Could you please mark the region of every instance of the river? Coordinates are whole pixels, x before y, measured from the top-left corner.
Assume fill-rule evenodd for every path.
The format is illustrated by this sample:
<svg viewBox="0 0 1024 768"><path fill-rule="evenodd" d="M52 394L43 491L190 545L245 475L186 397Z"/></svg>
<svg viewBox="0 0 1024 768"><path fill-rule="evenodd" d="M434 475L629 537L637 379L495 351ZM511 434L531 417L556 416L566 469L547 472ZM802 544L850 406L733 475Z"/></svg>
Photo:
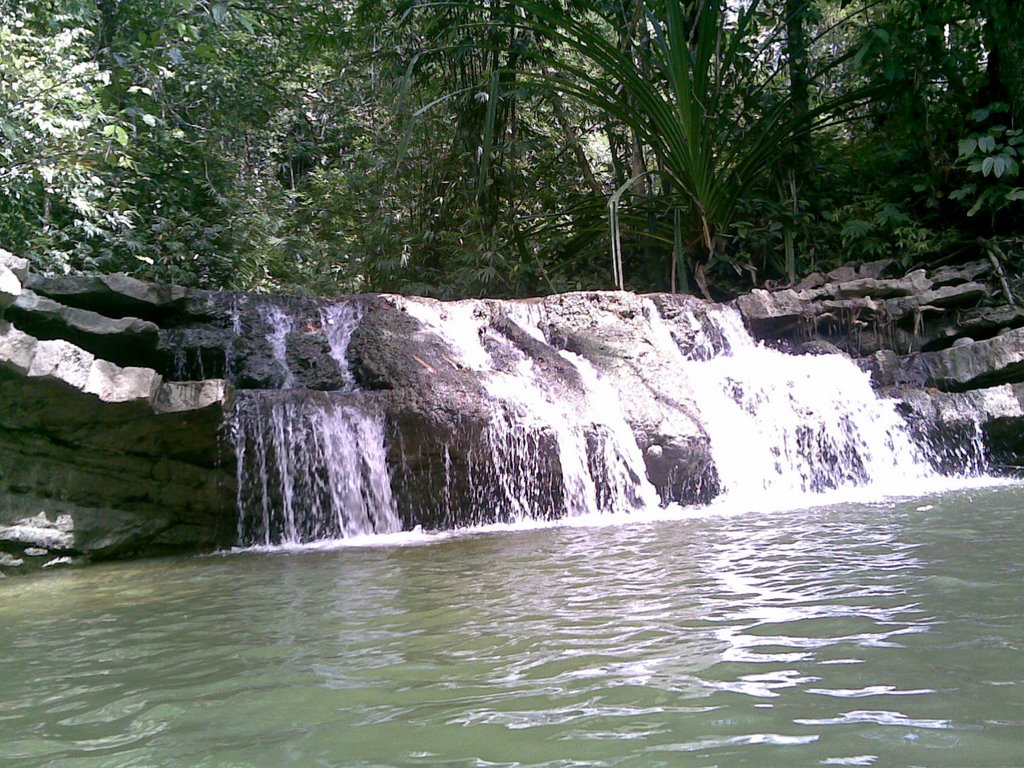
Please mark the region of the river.
<svg viewBox="0 0 1024 768"><path fill-rule="evenodd" d="M636 519L379 539L381 545L327 546L102 565L0 582L0 764L6 767L245 766L802 766L831 765L1012 767L1024 762L1024 487L961 490L920 498L765 513L683 512Z"/></svg>

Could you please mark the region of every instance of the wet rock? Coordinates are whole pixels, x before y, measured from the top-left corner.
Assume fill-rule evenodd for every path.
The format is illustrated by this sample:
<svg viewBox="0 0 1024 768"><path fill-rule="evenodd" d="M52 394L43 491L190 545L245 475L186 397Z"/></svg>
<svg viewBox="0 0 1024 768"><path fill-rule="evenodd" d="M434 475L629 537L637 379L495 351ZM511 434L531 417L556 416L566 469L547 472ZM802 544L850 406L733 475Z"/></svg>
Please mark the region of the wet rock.
<svg viewBox="0 0 1024 768"><path fill-rule="evenodd" d="M935 469L945 473L982 472L988 466L996 470L1020 470L1024 463L1024 385L1016 384L954 393L908 388L888 391L899 401L899 407L918 443L927 446Z"/></svg>
<svg viewBox="0 0 1024 768"><path fill-rule="evenodd" d="M918 372L925 384L946 391L961 391L986 387L1000 384L1024 381L1024 329L1015 329L1001 336L936 352L924 353L908 358L903 366L911 371Z"/></svg>
<svg viewBox="0 0 1024 768"><path fill-rule="evenodd" d="M796 354L813 355L824 355L835 354L844 355L845 353L833 344L829 342L821 340L813 340L803 343L798 346L796 350Z"/></svg>
<svg viewBox="0 0 1024 768"><path fill-rule="evenodd" d="M53 558L42 565L43 570L62 566L66 566L75 564L75 559L67 556Z"/></svg>
<svg viewBox="0 0 1024 768"><path fill-rule="evenodd" d="M38 515L19 519L11 525L0 526L0 545L27 547L24 554L31 556L46 554L48 550L70 550L74 548L73 522L69 516L64 515L51 522L43 512Z"/></svg>
<svg viewBox="0 0 1024 768"><path fill-rule="evenodd" d="M20 558L17 558L5 552L0 552L0 568L16 568L20 567L24 564L24 560Z"/></svg>
<svg viewBox="0 0 1024 768"><path fill-rule="evenodd" d="M676 339L687 338L688 329L684 326L664 340L653 336L649 312L659 312L657 304L629 294L619 293L597 294L564 294L544 299L543 306L549 320L569 341L568 347L587 359L611 384L620 397L619 406L644 456L648 476L664 502L700 503L714 497L719 491L718 477L711 458L708 438L695 415L698 411L692 393L677 373L679 350ZM666 311L668 323L678 322L679 315Z"/></svg>
<svg viewBox="0 0 1024 768"><path fill-rule="evenodd" d="M287 336L285 360L289 370L301 385L309 389L327 391L343 389L346 385L346 379L337 362L332 355L328 338L319 326L310 325L300 330L294 331Z"/></svg>
<svg viewBox="0 0 1024 768"><path fill-rule="evenodd" d="M28 547L24 549L23 554L27 557L39 557L46 556L50 553L48 549L37 547Z"/></svg>

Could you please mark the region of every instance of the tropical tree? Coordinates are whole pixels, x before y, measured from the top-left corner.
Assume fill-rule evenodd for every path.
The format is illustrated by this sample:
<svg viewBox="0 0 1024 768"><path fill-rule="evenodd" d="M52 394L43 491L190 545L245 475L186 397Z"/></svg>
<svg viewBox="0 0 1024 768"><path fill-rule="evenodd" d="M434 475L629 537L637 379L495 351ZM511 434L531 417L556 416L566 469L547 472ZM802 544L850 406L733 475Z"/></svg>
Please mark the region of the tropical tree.
<svg viewBox="0 0 1024 768"><path fill-rule="evenodd" d="M552 44L544 51L547 70L530 78L536 85L570 95L605 112L630 129L655 160L655 172L660 178L662 217L671 221L674 259L686 261L703 293L707 295L706 269L724 254L722 240L742 201L763 174L781 163L795 139L806 141L810 132L842 118L842 110L860 95L851 91L808 104L806 74L797 74L793 89L786 91L783 49L788 20L766 13L761 0L751 0L734 8L722 0L669 0L637 3L634 23L646 40L643 57L624 47L615 32L620 21L603 2L576 0L568 3L520 0L528 26ZM790 39L789 56L805 55L806 44L802 39ZM804 3L789 4L793 13L805 13Z"/></svg>

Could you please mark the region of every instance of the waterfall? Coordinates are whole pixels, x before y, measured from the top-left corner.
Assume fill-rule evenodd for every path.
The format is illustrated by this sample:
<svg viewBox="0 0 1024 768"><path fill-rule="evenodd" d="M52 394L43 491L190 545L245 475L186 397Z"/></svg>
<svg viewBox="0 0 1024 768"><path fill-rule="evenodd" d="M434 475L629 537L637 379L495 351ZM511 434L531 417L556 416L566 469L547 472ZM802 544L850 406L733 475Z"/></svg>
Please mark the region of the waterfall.
<svg viewBox="0 0 1024 768"><path fill-rule="evenodd" d="M868 484L893 490L936 476L924 450L914 443L893 402L877 397L866 374L841 355L790 355L759 345L748 335L736 310L726 307L708 314L727 343L728 351L708 357L703 353L684 363L687 377L695 392L724 493L756 504L768 494L782 498Z"/></svg>
<svg viewBox="0 0 1024 768"><path fill-rule="evenodd" d="M690 472L699 489L710 466L709 492L754 510L773 504L806 504L830 491L866 488L897 494L937 478L935 449L904 421L893 402L875 395L867 375L841 355L794 356L767 348L750 338L736 309L695 301L640 298L627 294L578 294L529 302L468 301L447 303L407 297L382 298L391 312L402 313L408 345L399 360L428 388L445 385L445 376L462 377L472 429L461 435L457 419L444 444L430 444L408 464L404 438L380 391L362 392L348 364L349 348L362 317L357 301L318 305L300 317L271 304L254 308L272 366L281 367L280 388L241 391L230 427L238 464L238 535L240 543L275 545L393 532L417 523L421 513L439 527L639 511L666 505L673 472ZM341 369L340 385L331 392L310 391L288 361L314 337ZM405 495L411 471L430 476L430 491L413 504ZM966 471L981 471L974 444L967 451ZM658 471L671 476L652 482ZM411 440L423 450L422 435Z"/></svg>
<svg viewBox="0 0 1024 768"><path fill-rule="evenodd" d="M295 328L294 320L278 307L270 305L257 309L267 328L266 336L274 359L285 371L281 390L246 390L237 397L230 426L237 462L238 541L246 545L281 545L400 531L386 460L382 418L359 397L346 358L347 345L359 318L354 306L339 303L321 309L321 331L326 335L332 356L340 367L345 385L339 392L310 392L295 389L297 381L286 360L287 337Z"/></svg>
<svg viewBox="0 0 1024 768"><path fill-rule="evenodd" d="M458 356L462 364L475 371L489 397L491 420L483 437L486 471L494 474L499 482L483 484L489 494L478 502L498 511L494 518L505 521L532 518L550 500L536 497L546 492L542 475L546 467L538 461L538 444L546 439L554 442L561 477L558 491L561 501L555 516L576 516L597 512L624 512L658 504L657 494L647 479L642 458L631 432L613 405L614 394L584 359L566 352L560 355L576 372L582 386L575 392L541 373L533 361L506 339L489 331L490 316L471 303L446 304L442 315L436 303L406 299L403 304L407 311L440 336ZM539 326L544 315L537 306L512 304L505 309L508 318L533 339L546 343Z"/></svg>

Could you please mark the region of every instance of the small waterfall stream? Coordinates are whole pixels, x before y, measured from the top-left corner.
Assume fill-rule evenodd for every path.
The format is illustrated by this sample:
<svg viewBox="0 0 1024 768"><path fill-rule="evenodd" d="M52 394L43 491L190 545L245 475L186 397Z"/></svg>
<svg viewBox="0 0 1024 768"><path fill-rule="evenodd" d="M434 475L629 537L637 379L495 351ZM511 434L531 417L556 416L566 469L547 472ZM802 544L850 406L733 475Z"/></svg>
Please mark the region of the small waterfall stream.
<svg viewBox="0 0 1024 768"><path fill-rule="evenodd" d="M390 296L389 300L445 349L444 362L473 377L486 394L487 421L464 463L457 468L447 445L441 446L444 489L437 502L449 506L454 484L461 481L489 521L511 522L536 517L630 512L663 504L651 480L638 434L622 405L625 392L606 360L568 349L544 303L440 302ZM907 483L936 477L925 448L915 443L893 404L876 396L866 375L843 356L792 356L757 345L745 330L737 311L728 307L681 308L668 316L649 299L632 299L641 309L628 315L642 328L643 347L635 356L652 355L668 366L658 389L667 413L689 403L709 448L723 497L757 507L767 498L793 499L832 490L876 486L896 492ZM400 531L402 524L392 486L404 468L390 466L384 417L370 394L360 391L347 361L349 346L362 317L357 303L341 302L319 308L319 327L342 374L342 387L329 393L299 389L288 363L289 338L299 326L282 308L269 305L258 310L273 358L286 372L280 390L247 390L238 397L231 430L238 462L239 541L244 544L277 545Z"/></svg>
<svg viewBox="0 0 1024 768"><path fill-rule="evenodd" d="M361 402L346 357L348 342L359 318L355 307L337 303L321 309L322 328L346 386L332 393L294 390L295 379L287 360L287 336L294 328L294 321L280 308L269 304L258 309L268 329L267 338L275 360L286 372L281 390L249 390L237 398L231 428L237 463L238 541L248 545L281 545L400 531L386 460L382 418Z"/></svg>
<svg viewBox="0 0 1024 768"><path fill-rule="evenodd" d="M757 502L767 493L783 497L872 484L895 490L910 482L927 479L935 474L923 450L914 444L893 403L878 397L869 384L869 376L840 355L789 355L756 344L744 329L738 311L726 307L712 314L730 351L684 364L690 384L695 391L725 494Z"/></svg>

